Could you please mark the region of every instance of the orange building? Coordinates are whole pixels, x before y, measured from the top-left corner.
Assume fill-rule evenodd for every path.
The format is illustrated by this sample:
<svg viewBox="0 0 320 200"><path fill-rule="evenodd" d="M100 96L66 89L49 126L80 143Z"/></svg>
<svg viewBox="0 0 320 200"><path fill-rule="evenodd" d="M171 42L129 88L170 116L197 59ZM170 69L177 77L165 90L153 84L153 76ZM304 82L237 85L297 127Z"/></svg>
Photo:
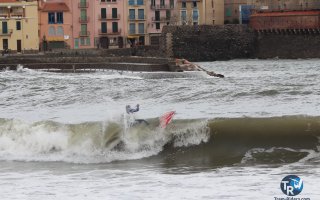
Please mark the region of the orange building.
<svg viewBox="0 0 320 200"><path fill-rule="evenodd" d="M72 23L71 2L72 0L57 1L55 0L47 0L46 2L42 1L39 1L39 32L40 46L41 50L48 50L58 48L69 48L73 46L72 35Z"/></svg>

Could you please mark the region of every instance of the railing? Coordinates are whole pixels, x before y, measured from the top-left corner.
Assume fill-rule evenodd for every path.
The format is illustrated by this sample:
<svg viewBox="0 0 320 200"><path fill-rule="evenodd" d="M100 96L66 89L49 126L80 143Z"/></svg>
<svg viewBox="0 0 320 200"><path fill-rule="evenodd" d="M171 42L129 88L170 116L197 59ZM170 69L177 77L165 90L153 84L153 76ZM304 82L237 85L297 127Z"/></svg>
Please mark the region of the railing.
<svg viewBox="0 0 320 200"><path fill-rule="evenodd" d="M81 8L88 8L89 7L89 3L87 2L79 2L78 7Z"/></svg>
<svg viewBox="0 0 320 200"><path fill-rule="evenodd" d="M24 13L22 12L17 12L15 13L14 13L9 14L13 17L24 17Z"/></svg>
<svg viewBox="0 0 320 200"><path fill-rule="evenodd" d="M128 18L129 21L136 20L146 20L146 16L144 15L129 15Z"/></svg>
<svg viewBox="0 0 320 200"><path fill-rule="evenodd" d="M109 15L104 16L106 17L102 17L100 13L99 16L99 20L119 20L120 18L120 14L115 15L117 16L111 14Z"/></svg>
<svg viewBox="0 0 320 200"><path fill-rule="evenodd" d="M116 31L112 30L111 32L111 30L103 31L100 29L99 30L99 35L117 35L121 34L121 29L119 29Z"/></svg>
<svg viewBox="0 0 320 200"><path fill-rule="evenodd" d="M90 32L88 31L80 31L79 34L80 38L81 37L89 36L90 34Z"/></svg>
<svg viewBox="0 0 320 200"><path fill-rule="evenodd" d="M129 28L129 35L133 35L146 34L146 30L145 29L143 30L130 30Z"/></svg>
<svg viewBox="0 0 320 200"><path fill-rule="evenodd" d="M155 22L165 22L170 21L170 18L165 17L155 18L157 17L152 17L152 21Z"/></svg>
<svg viewBox="0 0 320 200"><path fill-rule="evenodd" d="M0 35L3 36L11 36L12 32L13 34L13 29L9 29L3 30L0 29Z"/></svg>
<svg viewBox="0 0 320 200"><path fill-rule="evenodd" d="M174 5L151 5L150 8L153 9L158 9L156 10L163 9L173 9L174 7Z"/></svg>
<svg viewBox="0 0 320 200"><path fill-rule="evenodd" d="M79 17L79 23L88 23L89 21L89 17L87 16L83 17Z"/></svg>

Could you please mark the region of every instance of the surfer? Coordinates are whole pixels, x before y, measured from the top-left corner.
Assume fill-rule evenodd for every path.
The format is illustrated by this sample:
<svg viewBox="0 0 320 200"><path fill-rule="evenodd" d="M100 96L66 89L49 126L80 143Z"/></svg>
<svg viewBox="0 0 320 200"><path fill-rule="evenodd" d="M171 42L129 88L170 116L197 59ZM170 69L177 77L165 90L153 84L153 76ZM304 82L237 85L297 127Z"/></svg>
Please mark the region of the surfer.
<svg viewBox="0 0 320 200"><path fill-rule="evenodd" d="M133 107L132 109L130 105L126 105L126 110L127 114L131 114L135 112L138 112L139 110L139 104L137 104L135 110Z"/></svg>
<svg viewBox="0 0 320 200"><path fill-rule="evenodd" d="M131 107L130 105L126 105L126 110L127 114L132 114L139 111L139 103L138 105L137 103L136 108L131 108ZM138 124L145 123L146 125L150 125L149 124L146 120L142 119L135 119L135 123L133 124Z"/></svg>

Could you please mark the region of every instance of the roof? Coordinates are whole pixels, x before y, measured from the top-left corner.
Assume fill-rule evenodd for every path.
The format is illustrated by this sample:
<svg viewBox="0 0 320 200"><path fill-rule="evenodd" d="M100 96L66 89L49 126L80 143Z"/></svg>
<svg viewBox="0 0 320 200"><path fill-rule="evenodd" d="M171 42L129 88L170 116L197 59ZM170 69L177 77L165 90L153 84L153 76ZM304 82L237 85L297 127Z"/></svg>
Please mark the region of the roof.
<svg viewBox="0 0 320 200"><path fill-rule="evenodd" d="M67 5L65 3L61 2L59 3L45 3L42 9L41 10L45 12L50 11L69 11L69 9Z"/></svg>
<svg viewBox="0 0 320 200"><path fill-rule="evenodd" d="M305 16L316 15L320 15L320 11L284 11L282 12L267 12L255 13L250 16L253 17L273 17L290 16Z"/></svg>

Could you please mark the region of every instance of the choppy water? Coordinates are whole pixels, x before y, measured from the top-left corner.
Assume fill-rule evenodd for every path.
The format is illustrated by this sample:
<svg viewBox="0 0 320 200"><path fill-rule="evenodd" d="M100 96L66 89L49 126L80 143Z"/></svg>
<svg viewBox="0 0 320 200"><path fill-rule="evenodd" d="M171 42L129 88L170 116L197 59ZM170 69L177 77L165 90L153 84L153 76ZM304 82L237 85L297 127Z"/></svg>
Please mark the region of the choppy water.
<svg viewBox="0 0 320 200"><path fill-rule="evenodd" d="M198 63L206 68L225 75L224 79L208 77L203 73L132 73L102 72L86 74L69 74L49 73L24 69L0 72L0 199L210 199L245 199L249 198L272 199L285 196L280 189L280 182L284 176L291 174L299 175L304 181L304 189L298 197L320 199L318 187L320 168L319 152L320 148L320 60L235 60L223 62ZM142 125L129 128L124 111L125 104L141 104L141 110L135 117L147 119L149 126ZM165 129L158 128L158 117L165 112L174 109L177 113L173 122Z"/></svg>

